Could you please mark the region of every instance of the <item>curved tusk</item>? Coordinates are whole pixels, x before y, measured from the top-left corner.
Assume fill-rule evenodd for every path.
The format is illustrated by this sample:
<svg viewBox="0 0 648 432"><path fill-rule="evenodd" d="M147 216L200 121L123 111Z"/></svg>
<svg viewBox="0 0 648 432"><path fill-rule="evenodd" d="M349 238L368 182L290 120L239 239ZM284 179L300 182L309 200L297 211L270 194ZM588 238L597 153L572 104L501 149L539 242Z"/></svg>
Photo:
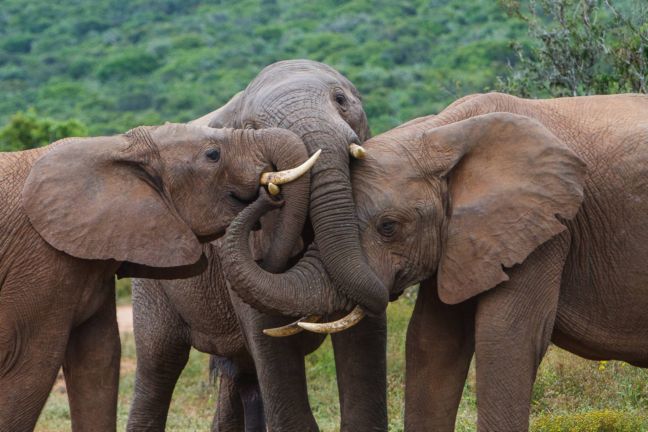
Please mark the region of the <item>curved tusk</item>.
<svg viewBox="0 0 648 432"><path fill-rule="evenodd" d="M352 327L365 317L365 313L360 306L356 306L348 315L336 321L324 323L297 322L297 325L303 329L317 333L337 333Z"/></svg>
<svg viewBox="0 0 648 432"><path fill-rule="evenodd" d="M320 155L321 153L321 149L316 152L306 161L297 167L287 170L275 172L267 172L262 174L260 178L260 185L269 185L270 183L277 185L285 184L295 180L310 170Z"/></svg>
<svg viewBox="0 0 648 432"><path fill-rule="evenodd" d="M284 337L294 335L299 333L303 331L303 329L297 325L301 322L314 323L316 322L322 317L318 315L309 315L311 316L304 317L294 322L281 327L266 329L262 330L264 334L272 337Z"/></svg>
<svg viewBox="0 0 648 432"><path fill-rule="evenodd" d="M356 144L350 144L349 147L350 154L355 158L358 159L363 159L366 155L367 154L366 150L362 147Z"/></svg>

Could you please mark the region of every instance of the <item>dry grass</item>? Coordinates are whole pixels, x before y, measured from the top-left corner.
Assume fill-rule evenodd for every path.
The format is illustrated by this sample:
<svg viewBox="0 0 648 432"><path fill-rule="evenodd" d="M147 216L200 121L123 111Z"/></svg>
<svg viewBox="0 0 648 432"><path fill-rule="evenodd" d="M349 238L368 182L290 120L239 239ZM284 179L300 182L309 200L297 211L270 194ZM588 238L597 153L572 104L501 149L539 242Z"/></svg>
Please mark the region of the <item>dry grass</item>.
<svg viewBox="0 0 648 432"><path fill-rule="evenodd" d="M610 432L648 431L648 371L619 362L599 363L581 359L552 346L542 365L533 392L532 429L537 432L590 431ZM215 402L216 387L208 382L207 355L193 351L189 363L182 375L174 394L167 430L172 431L209 430ZM405 332L413 304L411 295L389 306L388 374L390 431L402 431L404 354ZM313 410L323 432L338 431L339 414L333 357L330 344L327 340L326 345L307 359L310 397ZM133 389L135 356L133 337L128 334L122 336L123 353L118 415L118 430L124 430ZM37 431L70 431L70 426L66 395L63 386L59 385L53 390L37 427ZM475 378L473 366L466 384L457 422L457 432L474 431L476 418Z"/></svg>

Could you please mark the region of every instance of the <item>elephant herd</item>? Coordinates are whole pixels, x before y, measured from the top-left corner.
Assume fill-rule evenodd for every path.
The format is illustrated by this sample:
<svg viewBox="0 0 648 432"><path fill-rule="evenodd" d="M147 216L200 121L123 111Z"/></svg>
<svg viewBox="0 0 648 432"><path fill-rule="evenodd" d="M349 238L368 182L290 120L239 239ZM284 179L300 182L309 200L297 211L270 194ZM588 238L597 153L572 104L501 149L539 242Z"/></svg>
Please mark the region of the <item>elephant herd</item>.
<svg viewBox="0 0 648 432"><path fill-rule="evenodd" d="M74 431L115 431L120 350L115 310L114 276L132 277L137 370L127 431L164 431L172 393L192 347L212 355L210 366L222 377L212 431L319 431L308 401L304 358L331 333L340 399L341 432L387 431L386 306L411 285L421 283L406 340L405 431L452 431L471 359L475 356L479 431L528 431L532 389L536 372L550 342L588 359L615 359L648 368L648 96L635 94L531 100L495 93L472 95L456 101L437 115L418 118L372 138L359 92L348 79L327 65L305 60L272 63L223 107L190 123L140 127L118 136L64 139L40 149L0 154L0 432L33 431L59 369L63 367Z"/></svg>

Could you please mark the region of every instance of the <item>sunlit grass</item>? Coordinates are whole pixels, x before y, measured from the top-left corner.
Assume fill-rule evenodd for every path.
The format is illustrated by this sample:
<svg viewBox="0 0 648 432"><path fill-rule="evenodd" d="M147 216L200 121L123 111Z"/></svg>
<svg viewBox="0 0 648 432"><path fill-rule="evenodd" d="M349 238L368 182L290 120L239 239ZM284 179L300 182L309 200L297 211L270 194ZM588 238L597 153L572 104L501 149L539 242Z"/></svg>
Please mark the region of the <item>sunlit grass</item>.
<svg viewBox="0 0 648 432"><path fill-rule="evenodd" d="M592 431L615 432L648 430L648 371L619 362L598 363L581 359L557 348L551 347L540 369L533 394L532 413L532 432ZM190 359L175 390L167 427L168 431L209 431L216 401L217 386L210 383L208 369L208 355L192 351ZM413 306L413 295L408 295L390 306L388 312L389 321L388 364L389 431L403 431L403 409L405 332ZM339 410L334 361L330 342L328 339L322 348L307 358L310 402L322 432L334 432L338 430ZM134 384L135 356L133 335L122 335L122 365L118 417L118 430L125 429ZM53 389L36 431L70 431L69 413L64 387L60 383ZM476 413L474 364L470 371L457 419L457 432L475 431Z"/></svg>

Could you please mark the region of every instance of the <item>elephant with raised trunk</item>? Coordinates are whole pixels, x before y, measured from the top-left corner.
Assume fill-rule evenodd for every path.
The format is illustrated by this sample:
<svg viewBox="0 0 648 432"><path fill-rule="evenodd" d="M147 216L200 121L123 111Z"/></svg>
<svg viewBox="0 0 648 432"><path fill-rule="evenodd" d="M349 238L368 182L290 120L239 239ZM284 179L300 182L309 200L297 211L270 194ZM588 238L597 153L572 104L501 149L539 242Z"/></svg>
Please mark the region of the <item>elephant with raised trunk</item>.
<svg viewBox="0 0 648 432"><path fill-rule="evenodd" d="M419 280L422 284L407 335L405 426L407 431L452 431L471 358L476 355L478 426L479 431L527 431L531 397L536 372L550 341L578 355L595 360L617 359L642 367L648 366L648 119L648 95L625 95L529 100L496 93L465 97L435 116L417 119L365 142L366 156L352 167L352 183L361 229L361 242L369 264L394 296ZM226 239L226 273L241 296L259 307L293 313L323 314L344 308L350 299L330 280L316 251L284 274L264 273L251 258L245 239L251 223L264 213L266 205L262 196L230 225ZM298 323L299 327L328 332L326 324Z"/></svg>
<svg viewBox="0 0 648 432"><path fill-rule="evenodd" d="M120 345L116 319L114 286L115 274L165 278L195 275L207 266L201 243L222 235L231 219L258 195L260 178L282 184L293 179L308 166L280 173L268 171L272 167L295 166L308 158L302 140L286 130L249 131L170 124L159 127L138 127L123 135L88 138L66 138L44 148L0 155L0 340L0 431L32 431L61 365L65 374L73 430L115 430L119 373ZM295 223L302 223L307 214L308 175L282 187L286 203L280 211Z"/></svg>
<svg viewBox="0 0 648 432"><path fill-rule="evenodd" d="M342 431L387 431L385 354L386 334L384 310L388 301L387 291L367 263L361 250L349 173L349 160L363 155L362 142L370 136L359 93L349 80L327 65L307 60L279 61L263 69L244 91L237 94L223 107L193 122L201 125L255 129L277 127L289 129L302 139L311 154L321 149L321 155L311 172L309 216L306 224L293 222L291 236L300 236L304 246L295 248L291 238L277 228L286 224L283 217L273 212L261 221L261 230L254 233L251 240L254 256L268 272L285 271L290 254L297 260L311 243L316 240L325 267L355 304L360 304L373 315L352 331L333 336L341 402ZM135 280L133 289L134 325L138 360L134 399L129 418L128 430L160 430L164 428L174 386L187 361L190 348L228 358L231 362L217 361L223 371L218 406L213 428L218 431L266 431L318 431L308 402L304 356L322 343L323 336L306 333L287 339L276 339L263 334L264 329L273 334L282 333L281 327L291 322L291 317L261 313L229 293L219 256L221 245L216 242L204 248L209 262L206 273L192 279L169 281Z"/></svg>

